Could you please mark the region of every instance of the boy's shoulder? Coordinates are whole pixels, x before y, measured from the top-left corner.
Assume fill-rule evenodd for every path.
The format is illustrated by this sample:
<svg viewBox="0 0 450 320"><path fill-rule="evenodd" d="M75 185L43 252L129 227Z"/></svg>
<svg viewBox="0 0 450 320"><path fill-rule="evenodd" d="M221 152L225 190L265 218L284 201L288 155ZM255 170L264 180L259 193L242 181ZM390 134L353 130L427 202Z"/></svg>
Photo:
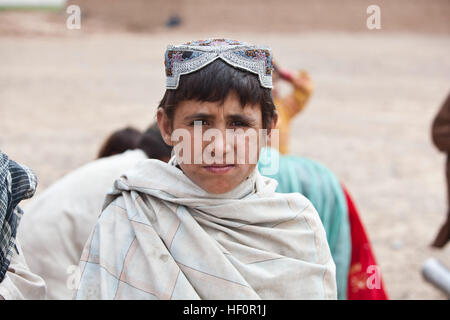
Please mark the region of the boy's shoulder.
<svg viewBox="0 0 450 320"><path fill-rule="evenodd" d="M284 193L274 192L273 196L279 199L283 199L287 202L290 209L296 212L300 212L308 208L309 207L313 208L315 210L313 205L310 200L303 195L297 192L289 193Z"/></svg>

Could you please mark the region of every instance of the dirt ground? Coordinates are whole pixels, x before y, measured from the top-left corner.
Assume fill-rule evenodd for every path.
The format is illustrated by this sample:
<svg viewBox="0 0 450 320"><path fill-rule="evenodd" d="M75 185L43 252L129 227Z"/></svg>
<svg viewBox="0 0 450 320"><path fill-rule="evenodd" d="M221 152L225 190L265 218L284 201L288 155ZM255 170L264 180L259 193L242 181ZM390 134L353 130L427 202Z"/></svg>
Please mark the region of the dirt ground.
<svg viewBox="0 0 450 320"><path fill-rule="evenodd" d="M77 4L81 9L84 31L151 33L164 32L168 16L177 16L182 20L179 29L188 34L192 32L275 32L290 33L323 31L328 32L366 32L367 9L371 4L380 6L383 32L415 32L441 34L450 34L450 2L446 0L341 0L337 1L329 0L248 0L244 1L238 0L126 0L68 0L66 5ZM48 13L22 12L20 17L15 13L2 12L0 23L1 34L66 34L65 24L67 17L66 11Z"/></svg>
<svg viewBox="0 0 450 320"><path fill-rule="evenodd" d="M381 30L369 31L365 28L366 10L350 0L339 6L304 5L303 11L287 10L296 6L293 1L287 1L264 10L251 11L253 1L235 7L243 8L235 16L221 1L207 10L195 9L186 1L175 2L150 16L159 19L147 24L143 17L130 27L126 12L111 9L110 15L125 16L113 23L106 16L96 15L98 0L92 0L92 7L86 7L86 27L83 21L81 30L66 30L62 13L0 11L0 148L12 158L33 168L39 177L38 193L64 174L93 159L104 138L115 129L128 125L143 129L154 119L155 108L164 91L163 54L167 44L208 37L228 37L270 46L279 63L287 68L308 70L317 87L307 109L294 121L291 153L316 159L331 168L351 192L360 211L380 265L389 296L393 299L445 299L444 295L423 280L420 273L421 264L429 257L436 257L450 268L450 245L442 250L431 249L429 245L443 220L446 208L444 170L444 156L433 147L430 137L430 123L450 89L450 24L443 16L449 17L449 1L434 1L428 5L421 1L411 1L405 10L391 10L387 1L378 1L387 20ZM168 15L178 8L182 14L182 24L173 30L163 27ZM210 22L216 11L224 15L216 24ZM251 22L242 22L243 12L253 17ZM143 10L138 1L132 7L135 13ZM267 30L261 18L273 22ZM324 12L331 20L320 20ZM338 12L337 17L328 12Z"/></svg>

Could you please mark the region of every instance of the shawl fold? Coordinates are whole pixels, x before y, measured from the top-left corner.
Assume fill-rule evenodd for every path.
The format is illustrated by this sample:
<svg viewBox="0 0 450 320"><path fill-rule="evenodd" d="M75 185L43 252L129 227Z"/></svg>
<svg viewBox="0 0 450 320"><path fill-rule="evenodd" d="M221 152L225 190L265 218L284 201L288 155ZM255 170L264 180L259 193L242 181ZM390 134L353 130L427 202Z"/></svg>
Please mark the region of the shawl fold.
<svg viewBox="0 0 450 320"><path fill-rule="evenodd" d="M15 243L17 230L18 225L23 212L17 205L21 200L29 198L33 196L37 186L37 179L33 172L27 167L19 164L9 159L8 156L0 151L0 283L4 279L9 266L12 254L14 249L17 251Z"/></svg>

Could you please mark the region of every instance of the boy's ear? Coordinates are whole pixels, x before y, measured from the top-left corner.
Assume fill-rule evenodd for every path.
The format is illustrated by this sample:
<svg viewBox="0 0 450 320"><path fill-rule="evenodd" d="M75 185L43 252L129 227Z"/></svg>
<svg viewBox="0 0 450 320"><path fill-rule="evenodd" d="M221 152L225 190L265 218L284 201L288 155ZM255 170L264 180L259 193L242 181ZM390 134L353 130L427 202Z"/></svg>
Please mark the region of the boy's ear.
<svg viewBox="0 0 450 320"><path fill-rule="evenodd" d="M270 136L271 132L271 130L277 128L278 123L279 119L279 116L277 110L274 110L274 115L271 122L271 127L269 127L270 131L269 129L268 135Z"/></svg>
<svg viewBox="0 0 450 320"><path fill-rule="evenodd" d="M267 136L268 140L266 142L268 145L273 147L274 148L278 149L279 139L279 132L277 132L274 136L273 131L274 129L277 130L278 121L279 119L278 113L275 109L274 114L272 120L267 129Z"/></svg>
<svg viewBox="0 0 450 320"><path fill-rule="evenodd" d="M171 139L172 129L172 125L165 112L161 107L157 111L157 120L161 135L164 141L167 145L173 146L173 143Z"/></svg>

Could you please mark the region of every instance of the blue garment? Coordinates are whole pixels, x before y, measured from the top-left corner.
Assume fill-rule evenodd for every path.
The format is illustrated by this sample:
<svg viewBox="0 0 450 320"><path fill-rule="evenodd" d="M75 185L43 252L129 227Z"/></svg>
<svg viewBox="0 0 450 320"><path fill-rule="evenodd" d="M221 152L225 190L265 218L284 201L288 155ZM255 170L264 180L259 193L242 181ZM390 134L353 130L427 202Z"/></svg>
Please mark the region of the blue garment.
<svg viewBox="0 0 450 320"><path fill-rule="evenodd" d="M323 165L312 160L301 157L282 155L276 150L271 148L263 148L258 164L258 168L261 174L279 181L276 191L282 193L290 193L297 192L303 195L310 200L318 213L326 231L328 242L333 259L336 265L336 277L338 293L338 299L345 300L347 296L347 291L348 275L351 258L351 242L350 227L348 217L348 210L345 195L339 182L335 175L327 168ZM278 170L275 170L277 160L278 162Z"/></svg>

